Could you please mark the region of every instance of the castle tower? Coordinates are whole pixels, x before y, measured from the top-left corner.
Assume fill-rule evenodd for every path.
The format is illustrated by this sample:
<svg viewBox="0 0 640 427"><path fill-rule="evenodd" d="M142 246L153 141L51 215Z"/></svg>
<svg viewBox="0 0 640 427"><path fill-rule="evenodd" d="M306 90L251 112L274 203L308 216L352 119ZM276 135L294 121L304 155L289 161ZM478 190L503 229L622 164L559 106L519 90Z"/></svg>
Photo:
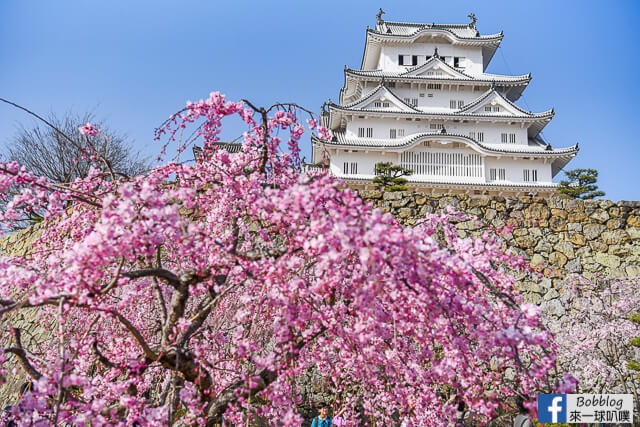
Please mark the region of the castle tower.
<svg viewBox="0 0 640 427"><path fill-rule="evenodd" d="M331 129L335 135L330 142L313 139L313 162L318 163L328 160L331 172L357 188L371 187L375 165L380 162L390 162L414 170L408 178L413 187L440 192L511 195L532 193L543 194L556 191L552 179L578 152L578 146L554 149L539 134L555 114L552 110L536 113L524 110L515 104L530 81L531 75L511 76L491 74L485 72L502 39L504 34L481 35L476 28L476 17L470 13L470 23L452 25L411 23L384 21L380 10L375 28L366 30L366 42L360 69L344 68L344 85L340 92L339 103L328 102L323 108L321 119L323 125Z"/></svg>

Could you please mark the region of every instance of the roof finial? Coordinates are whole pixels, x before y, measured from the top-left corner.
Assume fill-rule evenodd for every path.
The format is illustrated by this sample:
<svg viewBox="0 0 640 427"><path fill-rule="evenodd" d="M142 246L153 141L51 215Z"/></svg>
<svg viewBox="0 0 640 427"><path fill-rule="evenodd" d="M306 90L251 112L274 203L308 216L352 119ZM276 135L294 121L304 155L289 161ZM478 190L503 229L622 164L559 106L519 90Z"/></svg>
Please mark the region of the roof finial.
<svg viewBox="0 0 640 427"><path fill-rule="evenodd" d="M439 59L440 59L440 56L438 52L438 48L436 47L435 46L433 57Z"/></svg>
<svg viewBox="0 0 640 427"><path fill-rule="evenodd" d="M496 88L496 82L494 81L492 81L490 86L490 90L495 90Z"/></svg>
<svg viewBox="0 0 640 427"><path fill-rule="evenodd" d="M382 17L383 14L385 14L384 10L381 7L376 15L376 19L378 24L381 24L383 22Z"/></svg>
<svg viewBox="0 0 640 427"><path fill-rule="evenodd" d="M470 19L471 20L469 24L468 24L470 28L475 29L476 29L476 24L477 20L475 15L472 11L468 16Z"/></svg>

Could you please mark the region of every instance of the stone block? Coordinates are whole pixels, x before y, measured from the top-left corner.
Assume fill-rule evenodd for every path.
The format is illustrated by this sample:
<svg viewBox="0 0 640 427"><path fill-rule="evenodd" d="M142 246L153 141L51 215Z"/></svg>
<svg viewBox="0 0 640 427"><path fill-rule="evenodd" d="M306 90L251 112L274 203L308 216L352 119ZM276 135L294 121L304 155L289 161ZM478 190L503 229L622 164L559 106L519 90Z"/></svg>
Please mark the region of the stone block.
<svg viewBox="0 0 640 427"><path fill-rule="evenodd" d="M571 232L567 233L566 239L573 244L577 246L584 246L586 243L585 237L580 233L578 232Z"/></svg>
<svg viewBox="0 0 640 427"><path fill-rule="evenodd" d="M564 253L560 252L554 252L549 255L549 263L561 268L568 262L568 258L567 257Z"/></svg>
<svg viewBox="0 0 640 427"><path fill-rule="evenodd" d="M408 218L412 216L414 212L413 209L409 208L400 208L398 214L400 218Z"/></svg>
<svg viewBox="0 0 640 427"><path fill-rule="evenodd" d="M559 209L553 208L555 209L551 209L551 216L554 217L559 217L565 219L568 217L568 214L566 210Z"/></svg>
<svg viewBox="0 0 640 427"><path fill-rule="evenodd" d="M582 232L583 227L581 223L567 223L567 230L570 232L575 232L579 233Z"/></svg>
<svg viewBox="0 0 640 427"><path fill-rule="evenodd" d="M409 198L402 198L400 199L391 201L391 207L394 208L398 208L405 207L408 203L409 205L410 200Z"/></svg>
<svg viewBox="0 0 640 427"><path fill-rule="evenodd" d="M567 262L567 263L564 268L568 273L572 273L579 274L583 271L583 269L580 258L576 258Z"/></svg>
<svg viewBox="0 0 640 427"><path fill-rule="evenodd" d="M619 256L603 253L595 253L594 258L595 262L609 269L614 269L620 266L621 260Z"/></svg>
<svg viewBox="0 0 640 427"><path fill-rule="evenodd" d="M599 241L589 241L589 246L592 250L592 251L597 253L600 252L604 253L608 252L608 245L605 244Z"/></svg>
<svg viewBox="0 0 640 427"><path fill-rule="evenodd" d="M455 208L459 208L460 201L458 198L451 196L447 196L449 197L444 197L439 200L438 206L441 208L445 208L451 206Z"/></svg>
<svg viewBox="0 0 640 427"><path fill-rule="evenodd" d="M627 265L625 269L626 276L627 275L631 277L640 277L640 265L636 264L632 265Z"/></svg>
<svg viewBox="0 0 640 427"><path fill-rule="evenodd" d="M534 203L524 210L524 218L529 219L545 220L550 219L551 213L548 207L543 204L539 203Z"/></svg>
<svg viewBox="0 0 640 427"><path fill-rule="evenodd" d="M619 218L613 218L609 219L606 223L606 227L611 230L624 228L625 224L625 221L621 218L617 217Z"/></svg>
<svg viewBox="0 0 640 427"><path fill-rule="evenodd" d="M610 245L608 249L607 253L618 256L624 258L630 255L631 253L631 247L627 245Z"/></svg>
<svg viewBox="0 0 640 427"><path fill-rule="evenodd" d="M600 223L604 223L610 219L610 215L609 214L606 210L600 209L596 209L589 217L593 219Z"/></svg>
<svg viewBox="0 0 640 427"><path fill-rule="evenodd" d="M567 217L568 222L584 222L586 221L588 217L584 210L580 209L580 210L576 209L574 210L569 210Z"/></svg>
<svg viewBox="0 0 640 427"><path fill-rule="evenodd" d="M566 227L567 222L564 218L557 216L552 216L549 220L549 227L554 231L563 231Z"/></svg>
<svg viewBox="0 0 640 427"><path fill-rule="evenodd" d="M640 239L640 228L637 228L633 227L631 228L627 228L626 230L631 240L636 240Z"/></svg>
<svg viewBox="0 0 640 427"><path fill-rule="evenodd" d="M530 264L532 268L537 269L542 266L543 267L545 266L546 262L546 260L540 254L536 253L531 257Z"/></svg>
<svg viewBox="0 0 640 427"><path fill-rule="evenodd" d="M589 240L593 240L597 238L601 235L602 232L606 230L606 226L599 224L586 224L583 228L583 233L585 237Z"/></svg>
<svg viewBox="0 0 640 427"><path fill-rule="evenodd" d="M640 215L629 215L627 219L627 226L640 228Z"/></svg>
<svg viewBox="0 0 640 427"><path fill-rule="evenodd" d="M402 199L405 192L399 191L397 192L385 192L383 195L383 200L400 200Z"/></svg>
<svg viewBox="0 0 640 427"><path fill-rule="evenodd" d="M570 242L566 241L562 241L555 245L554 248L557 252L559 252L563 254L568 258L574 258L575 256L574 245Z"/></svg>
<svg viewBox="0 0 640 427"><path fill-rule="evenodd" d="M556 290L552 288L543 296L543 298L545 301L549 301L557 298L560 296L557 290Z"/></svg>
<svg viewBox="0 0 640 427"><path fill-rule="evenodd" d="M560 317L564 315L566 311L562 304L560 300L556 298L545 302L541 304L541 309L543 313L549 316L556 317Z"/></svg>
<svg viewBox="0 0 640 427"><path fill-rule="evenodd" d="M612 230L608 231L604 231L601 235L602 240L605 244L610 245L618 245L623 244L629 241L629 237L628 233L624 230Z"/></svg>

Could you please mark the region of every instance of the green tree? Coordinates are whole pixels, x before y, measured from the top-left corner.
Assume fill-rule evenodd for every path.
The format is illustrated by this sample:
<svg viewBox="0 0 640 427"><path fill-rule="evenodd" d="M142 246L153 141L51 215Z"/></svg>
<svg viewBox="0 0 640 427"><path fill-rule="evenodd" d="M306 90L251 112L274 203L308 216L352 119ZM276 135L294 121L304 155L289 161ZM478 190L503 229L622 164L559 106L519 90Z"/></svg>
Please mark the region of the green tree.
<svg viewBox="0 0 640 427"><path fill-rule="evenodd" d="M598 171L594 169L576 169L564 172L568 180L562 180L559 185L558 190L559 193L568 195L573 198L583 200L604 196L605 192L598 190L598 186L596 184L598 175Z"/></svg>
<svg viewBox="0 0 640 427"><path fill-rule="evenodd" d="M382 190L391 192L398 191L405 191L409 188L406 186L407 180L404 176L412 175L413 171L400 165L395 165L390 162L380 162L375 165L375 172L376 176L373 180L373 183L378 185Z"/></svg>

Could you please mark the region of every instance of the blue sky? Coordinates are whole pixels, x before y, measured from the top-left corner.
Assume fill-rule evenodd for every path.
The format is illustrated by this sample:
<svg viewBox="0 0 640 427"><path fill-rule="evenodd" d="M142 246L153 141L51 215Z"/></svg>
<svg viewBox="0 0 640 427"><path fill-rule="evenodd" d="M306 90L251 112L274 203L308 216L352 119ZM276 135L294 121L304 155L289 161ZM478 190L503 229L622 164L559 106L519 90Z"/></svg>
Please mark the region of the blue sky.
<svg viewBox="0 0 640 427"><path fill-rule="evenodd" d="M232 99L246 98L259 105L291 100L317 112L327 98L337 101L345 64L355 69L360 65L366 26L374 26L377 9L382 6L387 20L448 23L466 23L468 12L475 12L481 34L505 32L504 40L487 71L496 73L517 74L533 73L533 80L517 104L535 112L555 108L556 116L542 134L556 148L580 143L581 151L567 168L589 167L600 170L600 186L611 200L640 200L638 123L637 100L640 94L637 73L640 62L640 1L541 0L531 1L483 0L379 0L324 1L284 0L276 2L240 0L229 2L209 0L155 1L93 0L0 0L0 95L42 114L91 111L108 122L109 127L127 134L138 151L151 157L159 149L152 139L154 128L172 113L184 106L185 101L204 98L212 91L220 91ZM5 104L0 104L0 148L11 142L19 123L32 124L29 116Z"/></svg>

